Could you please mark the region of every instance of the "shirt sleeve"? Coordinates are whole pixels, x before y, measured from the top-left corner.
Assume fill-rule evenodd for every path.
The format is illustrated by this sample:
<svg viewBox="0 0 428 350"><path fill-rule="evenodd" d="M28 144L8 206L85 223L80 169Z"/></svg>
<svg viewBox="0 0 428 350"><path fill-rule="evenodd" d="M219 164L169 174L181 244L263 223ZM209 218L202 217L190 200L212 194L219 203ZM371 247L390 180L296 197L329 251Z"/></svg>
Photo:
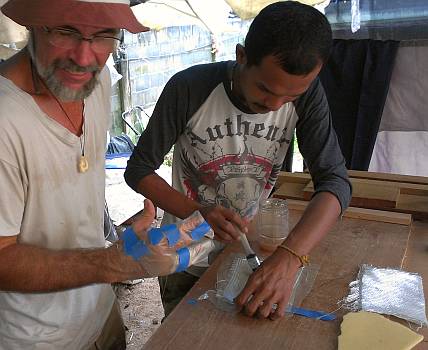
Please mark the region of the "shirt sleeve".
<svg viewBox="0 0 428 350"><path fill-rule="evenodd" d="M130 187L137 191L139 181L146 176L154 173L162 164L165 156L176 142L178 138L184 131L189 118L188 114L189 92L188 83L178 75L174 75L168 82L159 98L153 113L146 128L140 138L128 162L125 174L125 180Z"/></svg>
<svg viewBox="0 0 428 350"><path fill-rule="evenodd" d="M20 140L20 130L13 121L13 116L17 114L22 116L28 113L22 106L17 104L13 95L0 92L0 180L0 236L13 236L20 233L25 207L25 200L27 195L28 185L26 172L23 163L25 163L25 157L22 150L22 144ZM23 126L18 123L18 126Z"/></svg>
<svg viewBox="0 0 428 350"><path fill-rule="evenodd" d="M335 195L340 203L342 212L348 208L352 193L352 187L348 177L345 161L338 143L336 134L333 127L330 112L325 94L318 77L312 84L307 92L295 101L295 108L298 115L296 130L298 145L313 180L315 190L314 195L320 192L329 192Z"/></svg>
<svg viewBox="0 0 428 350"><path fill-rule="evenodd" d="M10 164L0 159L0 176L2 179L1 185L0 208L1 215L0 216L0 236L13 236L19 234L21 229L21 222L23 217L24 207L24 192L23 184L21 180L21 175L18 169Z"/></svg>

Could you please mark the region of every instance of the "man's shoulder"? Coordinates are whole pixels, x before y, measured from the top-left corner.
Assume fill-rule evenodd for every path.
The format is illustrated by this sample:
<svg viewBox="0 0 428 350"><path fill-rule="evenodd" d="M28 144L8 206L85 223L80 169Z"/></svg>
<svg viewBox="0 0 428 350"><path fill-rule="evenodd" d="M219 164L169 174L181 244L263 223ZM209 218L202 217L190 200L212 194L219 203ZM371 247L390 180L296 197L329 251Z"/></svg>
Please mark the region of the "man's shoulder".
<svg viewBox="0 0 428 350"><path fill-rule="evenodd" d="M31 97L18 87L11 81L4 77L0 75L0 115L5 114L10 115L14 110L19 109L26 109L25 106L29 106L31 102Z"/></svg>
<svg viewBox="0 0 428 350"><path fill-rule="evenodd" d="M172 78L172 80L179 81L186 81L192 83L199 82L203 82L208 83L211 81L222 81L226 77L227 73L227 67L228 61L220 62L195 65L181 71L175 74Z"/></svg>

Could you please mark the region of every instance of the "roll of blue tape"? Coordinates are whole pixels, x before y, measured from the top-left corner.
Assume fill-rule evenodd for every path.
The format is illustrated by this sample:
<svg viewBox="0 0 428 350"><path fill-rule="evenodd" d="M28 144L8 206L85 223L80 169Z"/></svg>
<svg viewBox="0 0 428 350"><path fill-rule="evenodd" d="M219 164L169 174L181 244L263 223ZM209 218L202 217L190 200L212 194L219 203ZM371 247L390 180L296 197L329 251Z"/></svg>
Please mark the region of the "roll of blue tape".
<svg viewBox="0 0 428 350"><path fill-rule="evenodd" d="M208 233L211 228L209 224L205 221L204 221L194 229L191 232L191 236L193 240L199 240L207 233Z"/></svg>
<svg viewBox="0 0 428 350"><path fill-rule="evenodd" d="M190 252L188 248L186 247L180 248L182 249L177 250L178 258L179 258L179 262L177 267L176 272L180 272L185 270L189 265L190 259Z"/></svg>

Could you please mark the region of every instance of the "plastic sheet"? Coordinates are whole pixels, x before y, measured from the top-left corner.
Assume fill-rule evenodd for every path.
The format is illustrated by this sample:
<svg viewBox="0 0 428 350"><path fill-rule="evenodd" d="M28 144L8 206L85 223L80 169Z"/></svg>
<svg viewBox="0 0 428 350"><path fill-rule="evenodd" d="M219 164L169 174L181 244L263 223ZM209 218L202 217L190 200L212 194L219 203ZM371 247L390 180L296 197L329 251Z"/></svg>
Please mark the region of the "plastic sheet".
<svg viewBox="0 0 428 350"><path fill-rule="evenodd" d="M423 289L422 279L420 275L396 269L386 268L381 268L368 265L362 265L356 281L351 282L349 295L344 300L344 306L353 311L367 311L391 315L404 319L419 325L428 326L426 315L425 300Z"/></svg>
<svg viewBox="0 0 428 350"><path fill-rule="evenodd" d="M224 261L219 268L217 275L217 280L215 290L207 292L208 298L217 308L226 311L236 311L234 302L234 298L238 296L245 286L248 279L251 275L252 271L244 255L238 254L234 254ZM316 277L319 270L319 266L313 264L299 268L297 272L291 296L288 303L287 310L300 306L304 298L308 295L312 288Z"/></svg>
<svg viewBox="0 0 428 350"><path fill-rule="evenodd" d="M353 33L357 32L360 28L361 24L360 9L360 1L358 0L352 0L351 5L351 29L352 33Z"/></svg>
<svg viewBox="0 0 428 350"><path fill-rule="evenodd" d="M189 217L176 224L168 225L158 228L153 228L137 236L133 230L127 229L121 238L124 242L124 252L132 257L140 263L150 276L160 276L185 270L186 268L207 258L210 252L214 249L213 232L198 210Z"/></svg>

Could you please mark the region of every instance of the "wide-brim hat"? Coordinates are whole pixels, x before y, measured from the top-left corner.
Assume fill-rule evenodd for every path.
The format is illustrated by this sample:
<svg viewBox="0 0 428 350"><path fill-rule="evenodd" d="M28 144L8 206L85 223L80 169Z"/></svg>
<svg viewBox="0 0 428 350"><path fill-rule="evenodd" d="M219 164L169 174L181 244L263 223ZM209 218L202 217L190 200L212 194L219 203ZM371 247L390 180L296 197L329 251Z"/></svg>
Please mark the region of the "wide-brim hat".
<svg viewBox="0 0 428 350"><path fill-rule="evenodd" d="M142 25L136 18L131 9L129 0L10 0L0 8L3 14L10 18L17 23L24 26L42 26L53 27L67 25L85 25L109 29L125 29L133 33L147 31L150 29Z"/></svg>

